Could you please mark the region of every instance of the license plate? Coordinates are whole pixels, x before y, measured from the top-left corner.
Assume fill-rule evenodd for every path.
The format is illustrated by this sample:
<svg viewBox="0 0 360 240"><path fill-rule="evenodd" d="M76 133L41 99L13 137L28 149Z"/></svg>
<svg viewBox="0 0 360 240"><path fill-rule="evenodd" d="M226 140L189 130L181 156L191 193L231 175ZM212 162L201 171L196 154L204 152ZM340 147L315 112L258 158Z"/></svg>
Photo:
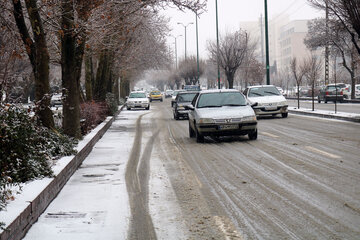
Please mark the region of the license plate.
<svg viewBox="0 0 360 240"><path fill-rule="evenodd" d="M218 127L222 130L237 129L240 127L237 125L221 125Z"/></svg>
<svg viewBox="0 0 360 240"><path fill-rule="evenodd" d="M271 106L267 106L266 105L265 110L276 110L277 108L278 107Z"/></svg>

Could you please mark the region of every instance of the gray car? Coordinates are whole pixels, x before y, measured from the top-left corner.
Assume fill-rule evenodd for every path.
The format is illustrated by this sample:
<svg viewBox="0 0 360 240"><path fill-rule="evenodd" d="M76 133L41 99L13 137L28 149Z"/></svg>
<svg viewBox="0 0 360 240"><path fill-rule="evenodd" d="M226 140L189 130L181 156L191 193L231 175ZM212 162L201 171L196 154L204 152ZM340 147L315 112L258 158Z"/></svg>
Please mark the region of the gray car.
<svg viewBox="0 0 360 240"><path fill-rule="evenodd" d="M188 110L185 109L186 106L190 105L194 98L197 93L196 91L190 91L192 92L187 91L185 92L179 92L176 97L175 99L175 103L173 105L173 115L175 120L177 120L180 118L188 118Z"/></svg>
<svg viewBox="0 0 360 240"><path fill-rule="evenodd" d="M246 100L244 95L238 91L233 89L225 89L221 90L207 90L199 92L195 97L191 105L187 106L186 109L189 109L189 134L191 138L196 137L197 142L204 142L204 136L223 136L248 135L250 140L254 140L257 139L257 121L255 113L251 106Z"/></svg>

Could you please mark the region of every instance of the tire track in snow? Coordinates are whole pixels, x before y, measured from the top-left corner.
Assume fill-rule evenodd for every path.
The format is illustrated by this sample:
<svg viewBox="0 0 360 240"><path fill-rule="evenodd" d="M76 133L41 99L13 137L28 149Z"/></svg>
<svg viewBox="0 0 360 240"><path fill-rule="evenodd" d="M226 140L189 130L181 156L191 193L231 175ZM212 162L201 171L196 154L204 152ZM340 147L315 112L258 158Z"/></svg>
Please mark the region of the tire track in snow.
<svg viewBox="0 0 360 240"><path fill-rule="evenodd" d="M154 140L158 135L159 130L155 131L145 147L142 158L141 158L141 149L142 135L141 118L148 113L140 115L136 122L136 134L134 139L133 146L127 166L125 176L127 189L129 196L131 214L131 218L128 235L128 239L143 239L156 240L157 238L153 223L148 208L148 185L150 168L149 163L154 141Z"/></svg>

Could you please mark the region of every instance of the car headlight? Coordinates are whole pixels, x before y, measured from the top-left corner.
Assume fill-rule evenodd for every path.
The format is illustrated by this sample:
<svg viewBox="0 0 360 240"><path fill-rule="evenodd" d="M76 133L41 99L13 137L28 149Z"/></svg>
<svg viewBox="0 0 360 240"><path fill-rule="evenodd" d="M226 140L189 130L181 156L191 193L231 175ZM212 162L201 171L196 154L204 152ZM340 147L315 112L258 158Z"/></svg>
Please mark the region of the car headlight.
<svg viewBox="0 0 360 240"><path fill-rule="evenodd" d="M281 101L283 102L278 102L278 104L276 105L280 106L287 105L287 102L285 101Z"/></svg>
<svg viewBox="0 0 360 240"><path fill-rule="evenodd" d="M199 120L200 125L201 124L214 123L214 120L210 118L202 118L200 119Z"/></svg>
<svg viewBox="0 0 360 240"><path fill-rule="evenodd" d="M178 110L185 110L185 107L182 105L178 105Z"/></svg>
<svg viewBox="0 0 360 240"><path fill-rule="evenodd" d="M246 122L249 121L256 121L257 119L255 115L253 116L247 116L242 118L242 121Z"/></svg>

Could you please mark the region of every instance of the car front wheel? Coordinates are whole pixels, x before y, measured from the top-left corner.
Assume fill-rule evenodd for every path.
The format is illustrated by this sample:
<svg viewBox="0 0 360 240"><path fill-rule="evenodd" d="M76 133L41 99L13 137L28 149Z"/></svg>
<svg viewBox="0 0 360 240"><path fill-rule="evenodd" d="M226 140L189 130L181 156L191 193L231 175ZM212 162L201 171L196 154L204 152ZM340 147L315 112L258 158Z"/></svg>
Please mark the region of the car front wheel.
<svg viewBox="0 0 360 240"><path fill-rule="evenodd" d="M256 130L248 134L249 139L252 140L256 140L257 138L257 134L258 136L257 128Z"/></svg>
<svg viewBox="0 0 360 240"><path fill-rule="evenodd" d="M195 126L195 133L196 141L199 143L203 143L204 141L204 136L200 134L196 128Z"/></svg>
<svg viewBox="0 0 360 240"><path fill-rule="evenodd" d="M282 118L287 118L288 117L288 113L282 113L281 116L282 114Z"/></svg>
<svg viewBox="0 0 360 240"><path fill-rule="evenodd" d="M193 129L192 130L191 126L189 121L189 136L190 138L194 138L195 137L195 133Z"/></svg>

